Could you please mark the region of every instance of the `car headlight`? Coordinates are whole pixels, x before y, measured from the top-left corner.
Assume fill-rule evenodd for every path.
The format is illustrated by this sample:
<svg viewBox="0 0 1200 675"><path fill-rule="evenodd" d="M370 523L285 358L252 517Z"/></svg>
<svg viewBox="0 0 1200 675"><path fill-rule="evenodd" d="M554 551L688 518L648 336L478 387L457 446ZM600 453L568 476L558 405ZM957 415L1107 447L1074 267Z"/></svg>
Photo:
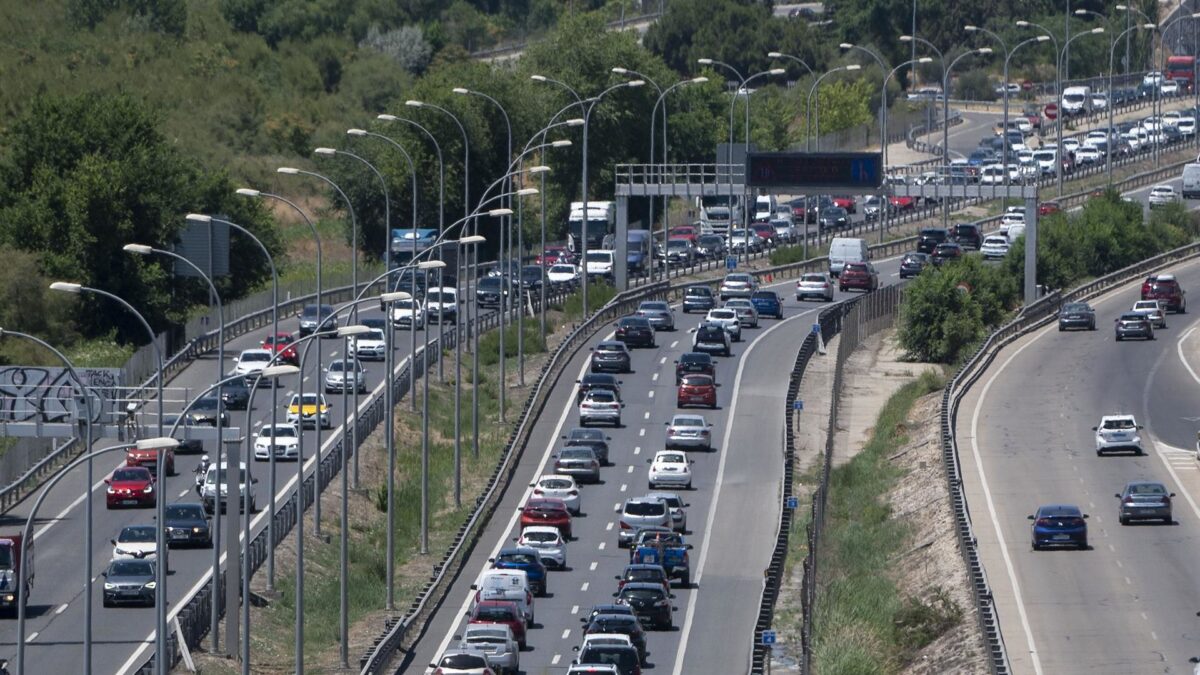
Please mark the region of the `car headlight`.
<svg viewBox="0 0 1200 675"><path fill-rule="evenodd" d="M153 492L153 486L151 485L147 485L144 489L144 494L149 494Z"/></svg>
<svg viewBox="0 0 1200 675"><path fill-rule="evenodd" d="M105 582L104 585L104 590L114 590L116 587L116 585L111 583Z"/></svg>
<svg viewBox="0 0 1200 675"><path fill-rule="evenodd" d="M106 490L107 495L108 494L115 494L115 490L113 487L109 486Z"/></svg>
<svg viewBox="0 0 1200 675"><path fill-rule="evenodd" d="M207 528L201 527L194 527L193 529L192 527L192 532L196 534L200 534L206 531Z"/></svg>
<svg viewBox="0 0 1200 675"><path fill-rule="evenodd" d="M144 587L145 589L154 590L156 587L156 581L152 581L145 584L144 583Z"/></svg>

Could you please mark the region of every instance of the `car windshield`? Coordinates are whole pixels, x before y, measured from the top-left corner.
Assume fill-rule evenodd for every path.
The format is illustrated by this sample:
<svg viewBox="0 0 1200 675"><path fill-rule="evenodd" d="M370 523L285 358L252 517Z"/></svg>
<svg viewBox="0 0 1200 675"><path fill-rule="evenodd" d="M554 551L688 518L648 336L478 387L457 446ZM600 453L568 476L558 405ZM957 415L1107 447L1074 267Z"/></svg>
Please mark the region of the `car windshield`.
<svg viewBox="0 0 1200 675"><path fill-rule="evenodd" d="M568 436L569 439L578 440L590 440L601 441L605 440L605 435L602 430L594 429L589 429L578 428L572 429Z"/></svg>
<svg viewBox="0 0 1200 675"><path fill-rule="evenodd" d="M488 664L487 659L483 656L471 654L454 654L444 656L438 665L442 668L460 670L471 670L487 668Z"/></svg>
<svg viewBox="0 0 1200 675"><path fill-rule="evenodd" d="M811 273L802 275L801 280L802 282L819 283L824 283L825 279L824 275L817 273Z"/></svg>
<svg viewBox="0 0 1200 675"><path fill-rule="evenodd" d="M480 289L494 290L498 290L502 283L500 277L489 277L480 280L478 285Z"/></svg>
<svg viewBox="0 0 1200 675"><path fill-rule="evenodd" d="M727 320L736 318L736 312L732 310L727 310L723 309L721 310L715 310L710 313L710 318Z"/></svg>
<svg viewBox="0 0 1200 675"><path fill-rule="evenodd" d="M560 459L571 460L593 460L595 456L591 449L582 447L569 447L563 449L560 454Z"/></svg>
<svg viewBox="0 0 1200 675"><path fill-rule="evenodd" d="M625 515L654 517L652 516L663 516L666 512L666 505L660 501L632 501L626 503L624 510Z"/></svg>
<svg viewBox="0 0 1200 675"><path fill-rule="evenodd" d="M497 559L497 562L501 562L513 564L532 565L539 562L538 556L532 554L520 553L509 553L500 555Z"/></svg>
<svg viewBox="0 0 1200 675"><path fill-rule="evenodd" d="M601 352L622 353L624 352L623 345L610 343L602 343L597 347L597 351Z"/></svg>
<svg viewBox="0 0 1200 675"><path fill-rule="evenodd" d="M143 560L120 560L111 562L108 571L108 577L138 577L136 576L149 577L154 575L153 563Z"/></svg>
<svg viewBox="0 0 1200 675"><path fill-rule="evenodd" d="M701 296L708 297L712 295L711 289L704 287L690 287L685 290L685 296Z"/></svg>
<svg viewBox="0 0 1200 675"><path fill-rule="evenodd" d="M682 384L688 386L711 386L713 383L712 378L707 375L700 374L696 375L688 375L683 377L681 381ZM695 424L685 423L690 426L695 426Z"/></svg>
<svg viewBox="0 0 1200 675"><path fill-rule="evenodd" d="M589 392L587 396L587 400L593 402L615 402L617 397L609 390L601 389L597 389Z"/></svg>
<svg viewBox="0 0 1200 675"><path fill-rule="evenodd" d="M656 459L657 462L662 463L685 463L686 460L685 456L679 453L660 453Z"/></svg>
<svg viewBox="0 0 1200 675"><path fill-rule="evenodd" d="M752 281L752 277L750 275L742 274L731 274L726 277L726 282L745 283L749 283Z"/></svg>
<svg viewBox="0 0 1200 675"><path fill-rule="evenodd" d="M317 394L303 394L301 397L293 396L290 402L290 406L304 405L305 406L314 406L318 404L319 398ZM323 401L319 402L324 405Z"/></svg>
<svg viewBox="0 0 1200 675"><path fill-rule="evenodd" d="M710 356L706 354L692 353L686 353L680 357L680 364L702 364L706 365L711 363L712 360Z"/></svg>
<svg viewBox="0 0 1200 675"><path fill-rule="evenodd" d="M702 427L706 424L702 418L694 417L675 417L672 422L672 426L683 427ZM689 379L697 379L706 383L711 379L706 376L691 376L685 378L685 382Z"/></svg>
<svg viewBox="0 0 1200 675"><path fill-rule="evenodd" d="M190 519L195 518L204 519L202 507L198 504L177 504L175 505L169 505L165 507L165 517L168 519Z"/></svg>
<svg viewBox="0 0 1200 675"><path fill-rule="evenodd" d="M1148 495L1164 495L1168 492L1162 484L1154 483L1141 483L1139 484L1131 484L1128 489L1129 494Z"/></svg>
<svg viewBox="0 0 1200 675"><path fill-rule="evenodd" d="M575 270L574 266L563 264L557 264L550 267L549 273L554 274L574 274Z"/></svg>
<svg viewBox="0 0 1200 675"><path fill-rule="evenodd" d="M540 481L539 487L546 489L552 489L556 490L569 489L574 486L570 480L558 478L545 478Z"/></svg>
<svg viewBox="0 0 1200 675"><path fill-rule="evenodd" d="M586 258L587 262L598 262L605 263L613 261L611 252L588 252Z"/></svg>
<svg viewBox="0 0 1200 675"><path fill-rule="evenodd" d="M273 359L272 353L255 351L253 352L243 352L238 360L244 363L251 362L267 362Z"/></svg>
<svg viewBox="0 0 1200 675"><path fill-rule="evenodd" d="M1126 313L1128 314L1123 314L1120 318L1121 321L1128 322L1141 322L1146 320L1144 316L1140 314Z"/></svg>
<svg viewBox="0 0 1200 675"><path fill-rule="evenodd" d="M658 302L644 302L639 305L639 309L647 311L668 312L670 307L666 303Z"/></svg>
<svg viewBox="0 0 1200 675"><path fill-rule="evenodd" d="M1136 425L1132 419L1124 418L1120 419L1114 419L1106 420L1103 424L1103 429L1108 430L1126 430L1135 428Z"/></svg>
<svg viewBox="0 0 1200 675"><path fill-rule="evenodd" d="M648 600L652 600L661 598L663 594L660 590L654 589L632 588L627 588L622 592L621 597L626 598Z"/></svg>
<svg viewBox="0 0 1200 675"><path fill-rule="evenodd" d="M620 326L625 327L645 327L649 325L645 320L634 317L625 317L620 320Z"/></svg>
<svg viewBox="0 0 1200 675"><path fill-rule="evenodd" d="M667 249L685 249L689 248L690 244L687 240L679 239L674 240L669 240L667 243Z"/></svg>
<svg viewBox="0 0 1200 675"><path fill-rule="evenodd" d="M385 338L383 331L378 329L373 329L359 336L358 340L365 341L383 341Z"/></svg>
<svg viewBox="0 0 1200 675"><path fill-rule="evenodd" d="M434 302L438 302L455 303L455 298L453 293L446 293L435 291L431 291L426 296L426 300Z"/></svg>
<svg viewBox="0 0 1200 675"><path fill-rule="evenodd" d="M340 372L344 370L359 370L357 361L351 362L344 360L337 360L330 363L329 368L330 372Z"/></svg>
<svg viewBox="0 0 1200 675"><path fill-rule="evenodd" d="M413 299L400 299L393 302L393 308L398 309L411 310L415 308L420 308L420 303Z"/></svg>
<svg viewBox="0 0 1200 675"><path fill-rule="evenodd" d="M219 470L214 469L210 469L207 477L206 482L210 484L214 482L214 475L216 482L222 485L225 485L227 481L227 471L224 469ZM238 479L238 484L245 484L245 470L239 470Z"/></svg>
<svg viewBox="0 0 1200 675"><path fill-rule="evenodd" d="M282 438L291 437L297 437L296 429L292 426L288 425L281 425L273 427L270 425L264 425L260 431L260 435L266 437Z"/></svg>
<svg viewBox="0 0 1200 675"><path fill-rule="evenodd" d="M119 469L114 471L112 479L114 482L125 481L141 481L150 479L150 473L147 469L141 468L129 468L127 469Z"/></svg>
<svg viewBox="0 0 1200 675"><path fill-rule="evenodd" d="M152 526L130 526L123 529L118 537L118 541L124 543L147 543L156 541L156 528Z"/></svg>

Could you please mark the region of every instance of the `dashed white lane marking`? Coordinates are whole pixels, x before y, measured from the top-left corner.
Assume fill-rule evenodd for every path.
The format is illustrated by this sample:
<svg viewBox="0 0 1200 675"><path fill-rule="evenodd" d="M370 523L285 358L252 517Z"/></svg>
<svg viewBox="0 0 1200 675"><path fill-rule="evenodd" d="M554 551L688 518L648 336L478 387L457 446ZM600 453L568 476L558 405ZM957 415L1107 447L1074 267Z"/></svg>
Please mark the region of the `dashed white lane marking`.
<svg viewBox="0 0 1200 675"><path fill-rule="evenodd" d="M648 411L647 410L644 414L644 419L647 419L647 421L650 417L650 412Z"/></svg>
<svg viewBox="0 0 1200 675"><path fill-rule="evenodd" d="M632 473L634 469L634 468L631 464L627 469L627 473Z"/></svg>
<svg viewBox="0 0 1200 675"><path fill-rule="evenodd" d="M570 612L573 615L577 614L579 609L579 605L573 605Z"/></svg>
<svg viewBox="0 0 1200 675"><path fill-rule="evenodd" d="M70 603L64 603L55 610L55 614L58 615L62 614L68 607Z"/></svg>
<svg viewBox="0 0 1200 675"><path fill-rule="evenodd" d="M657 381L659 377L659 373L654 373L652 376L652 381Z"/></svg>
<svg viewBox="0 0 1200 675"><path fill-rule="evenodd" d="M633 454L638 455L641 451L641 447L639 446L635 446L633 453Z"/></svg>
<svg viewBox="0 0 1200 675"><path fill-rule="evenodd" d="M565 640L569 638L570 633L570 629L564 629L561 639Z"/></svg>
<svg viewBox="0 0 1200 675"><path fill-rule="evenodd" d="M1124 576L1124 580L1127 585L1131 585L1132 582L1131 582L1130 578L1126 576L1125 578Z"/></svg>
<svg viewBox="0 0 1200 675"><path fill-rule="evenodd" d="M660 365L661 365L665 364L666 360L666 358L665 356L660 358Z"/></svg>
<svg viewBox="0 0 1200 675"><path fill-rule="evenodd" d="M598 566L598 561L594 561L590 563L589 567L589 571L594 571L596 570Z"/></svg>
<svg viewBox="0 0 1200 675"><path fill-rule="evenodd" d="M604 550L606 547L606 542L600 542L598 545L598 550Z"/></svg>
<svg viewBox="0 0 1200 675"><path fill-rule="evenodd" d="M644 437L645 435L645 431L647 431L643 428L639 430L639 437Z"/></svg>
<svg viewBox="0 0 1200 675"><path fill-rule="evenodd" d="M651 389L648 393L649 398L654 398L655 394L656 393L652 390Z"/></svg>
<svg viewBox="0 0 1200 675"><path fill-rule="evenodd" d="M191 491L189 490L184 490L177 496L182 497L184 497L188 495Z"/></svg>
<svg viewBox="0 0 1200 675"><path fill-rule="evenodd" d="M580 592L587 592L590 586L590 582L584 582L581 586L580 590L582 591Z"/></svg>
<svg viewBox="0 0 1200 675"><path fill-rule="evenodd" d="M627 491L628 485L623 483L620 487L620 493L621 491L623 493Z"/></svg>
<svg viewBox="0 0 1200 675"><path fill-rule="evenodd" d="M560 654L556 654L552 657L551 664L552 665L557 665L561 660L561 656Z"/></svg>
<svg viewBox="0 0 1200 675"><path fill-rule="evenodd" d="M671 349L675 349L679 343L679 341L677 340L671 343L669 348Z"/></svg>
<svg viewBox="0 0 1200 675"><path fill-rule="evenodd" d="M611 531L614 527L615 524L612 522L608 522L606 526L606 531Z"/></svg>
<svg viewBox="0 0 1200 675"><path fill-rule="evenodd" d="M1153 640L1158 641L1159 639L1155 632L1153 631L1152 630L1150 634L1153 639Z"/></svg>
<svg viewBox="0 0 1200 675"><path fill-rule="evenodd" d="M36 639L39 634L39 632L33 632L32 634L28 635L27 639L26 637L26 642L32 642Z"/></svg>
<svg viewBox="0 0 1200 675"><path fill-rule="evenodd" d="M1123 568L1123 563L1119 560L1115 560L1116 565L1120 568Z"/></svg>
<svg viewBox="0 0 1200 675"><path fill-rule="evenodd" d="M1148 618L1145 612L1141 612L1140 614L1141 616L1144 620L1148 620Z"/></svg>

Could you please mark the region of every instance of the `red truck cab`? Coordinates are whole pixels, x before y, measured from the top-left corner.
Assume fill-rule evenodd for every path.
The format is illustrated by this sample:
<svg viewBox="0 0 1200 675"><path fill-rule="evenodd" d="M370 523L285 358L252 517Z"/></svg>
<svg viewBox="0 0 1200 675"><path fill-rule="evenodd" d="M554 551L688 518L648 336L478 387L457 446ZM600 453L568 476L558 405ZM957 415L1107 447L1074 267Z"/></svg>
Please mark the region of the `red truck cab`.
<svg viewBox="0 0 1200 675"><path fill-rule="evenodd" d="M20 566L22 562L23 536L19 534L0 535L0 609L16 612L22 595L19 589ZM25 556L27 567L24 592L27 594L32 586L34 576L33 569L33 562L32 539Z"/></svg>

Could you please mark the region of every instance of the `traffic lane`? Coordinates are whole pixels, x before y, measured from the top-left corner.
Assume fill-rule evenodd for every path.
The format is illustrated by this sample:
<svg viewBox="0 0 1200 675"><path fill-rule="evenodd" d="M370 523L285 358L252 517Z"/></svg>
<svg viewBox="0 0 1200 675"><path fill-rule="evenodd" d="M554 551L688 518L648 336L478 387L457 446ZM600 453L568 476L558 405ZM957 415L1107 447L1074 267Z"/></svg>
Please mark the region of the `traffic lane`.
<svg viewBox="0 0 1200 675"><path fill-rule="evenodd" d="M765 571L769 564L778 525L783 464L780 450L784 426L782 403L791 373L783 364L794 363L797 351L821 307L800 306L757 339L741 362L735 385L731 427L727 428L726 456L737 460L727 462L720 483L720 500L712 526L715 535L706 540L701 551L703 566L697 582L703 590L688 609L678 653L674 658L674 673L731 673L743 671L749 662L753 633ZM732 633L730 640L689 639L689 635L715 636ZM739 546L725 546L736 535Z"/></svg>
<svg viewBox="0 0 1200 675"><path fill-rule="evenodd" d="M1195 404L1195 393L1200 382L1200 329L1196 328L1189 315L1167 314L1168 329L1158 337L1171 341L1171 347L1154 373L1153 386L1147 387L1148 400L1145 406L1152 418L1154 439L1161 449L1165 446L1181 456L1180 461L1174 463L1189 472L1197 471L1197 431L1200 427L1200 411Z"/></svg>
<svg viewBox="0 0 1200 675"><path fill-rule="evenodd" d="M997 599L1010 656L1018 672L1148 672L1168 654L1167 663L1183 664L1191 654L1178 629L1181 621L1193 621L1199 596L1186 562L1195 545L1191 535L1200 519L1176 506L1177 527L1121 527L1116 521L1114 495L1128 480L1146 478L1171 482L1162 460L1153 453L1146 457L1095 457L1092 427L1102 415L1127 410L1144 419L1143 388L1168 341L1114 343L1110 331L1111 320L1136 298L1140 281L1096 300L1098 331L1060 334L1053 325L1013 345L1014 351L1003 353L977 388L964 399L957 427L967 486L976 509L975 529ZM1023 518L1042 503L1074 502L1090 513L1090 552L1032 552L1029 545L1029 522ZM1200 280L1196 264L1187 264L1185 286ZM982 495L978 460L989 477L990 495ZM979 425L977 439L968 433L972 423ZM1004 539L1002 547L995 531L998 525ZM1013 591L1013 576L1018 580L1019 595ZM1035 652L1027 645L1032 635Z"/></svg>
<svg viewBox="0 0 1200 675"><path fill-rule="evenodd" d="M568 546L568 556L572 561L572 573L580 571L575 562L582 541L586 552L607 552L605 560L591 559L583 572L596 574L571 577L564 583L575 594L570 598L561 598L556 594L549 605L568 612L564 619L566 626L557 630L558 646L540 655L537 662L550 667L570 661L571 647L580 642L577 613L588 609L591 605L610 601L615 584L607 581L620 572L629 557L627 553L614 554L616 517L603 523L602 533L592 531L602 524L585 518L573 526L580 538ZM622 376L622 388L627 404L636 403L642 391L653 392L658 400L653 411L640 407L625 409L626 424L639 419L657 421L642 436L640 427L635 437L632 430L620 430L611 434L614 459L623 450L628 453L632 442L633 457L643 457L662 446L661 435L648 446L641 440L662 433L661 426L675 412L674 403L673 354L657 356L661 370L645 374L639 369L638 373ZM469 604L470 590L459 590L450 592L452 612L440 612L425 635L441 641L436 644L427 637L417 645L412 659L406 660L402 668L415 664L423 667L450 645L461 614ZM582 491L586 503L610 503L616 509L627 497L642 494L646 491L635 491L635 486L645 482L645 459L620 466L632 482L609 483L612 466L605 470L605 482L599 489L587 485ZM478 548L465 568L471 572L462 576L457 583L465 589L487 565L487 560L516 534L515 515L500 525L494 519L485 530L484 540L498 542L484 554ZM712 486L707 480L713 470L709 462L699 462L694 467L694 486L700 488L684 495L691 505L688 510L689 526L694 533L703 532L707 522L710 494L702 486ZM547 453L556 448L563 429L575 426L575 404L570 403L552 416L553 425L547 424L547 413L542 415L536 427L531 447L546 447ZM704 414L714 425L715 437L720 438L726 423L726 400L730 395L729 382L747 342L735 343L735 359L722 359L718 367L718 380L726 384L717 391L722 410ZM526 466L511 485L521 489L507 490L497 514L515 513L528 494L527 485L547 470L532 471ZM659 353L664 348L681 353L690 350L690 337L684 332L682 340L674 336L700 322L702 315L687 315L677 311L677 334L659 334ZM678 650L678 642L670 640L675 634L657 634L650 637L650 647L657 654L667 653L672 659ZM779 290L785 298L785 307L805 307L803 311L818 310L828 306L821 303L794 303L789 299L794 279L765 286ZM575 381L563 377L555 388L552 400L575 400ZM567 371L583 373L587 365L587 351L578 354ZM684 605L677 613L686 611L686 601L692 592L686 589L676 589L676 605ZM886 283L888 271L897 267L897 258L879 262L882 268L881 280ZM703 539L693 534L686 539L696 547ZM643 350L634 350L636 364L642 361ZM536 668L529 670L529 657L522 659L528 672L539 672ZM556 573L551 573L550 586L557 587ZM539 605L539 622L545 624L543 610ZM594 592L597 583L605 589L598 596ZM453 602L454 597L467 597L461 604ZM747 337L757 336L757 332L747 330ZM540 466L546 466L547 458L543 455ZM629 392L639 392L632 399ZM531 642L539 638L531 635ZM596 562L596 571L590 568ZM522 463L531 462L527 457Z"/></svg>

